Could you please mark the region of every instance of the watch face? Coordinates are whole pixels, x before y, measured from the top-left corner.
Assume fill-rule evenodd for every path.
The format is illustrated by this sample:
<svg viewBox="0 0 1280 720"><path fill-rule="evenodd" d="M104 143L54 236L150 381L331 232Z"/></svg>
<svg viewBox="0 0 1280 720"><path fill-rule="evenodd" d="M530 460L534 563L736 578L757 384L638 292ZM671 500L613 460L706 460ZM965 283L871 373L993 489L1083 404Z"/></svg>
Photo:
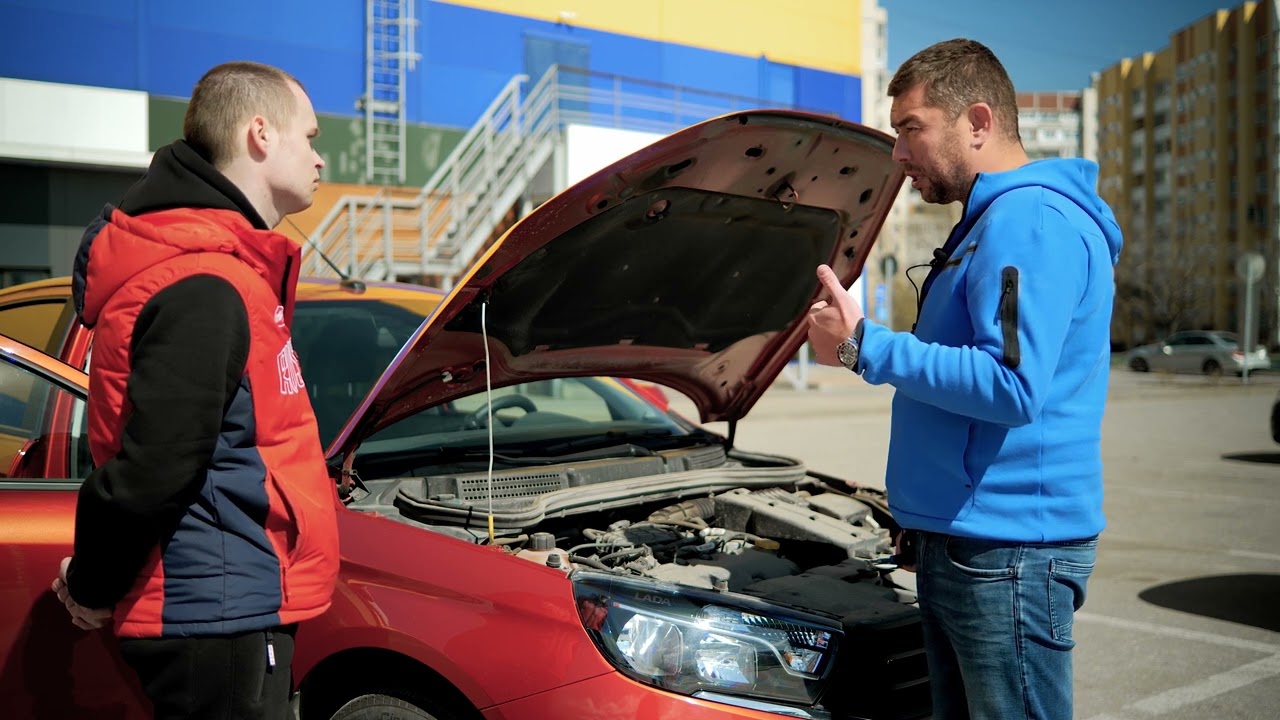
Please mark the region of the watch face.
<svg viewBox="0 0 1280 720"><path fill-rule="evenodd" d="M844 341L837 346L837 357L840 362L847 367L851 367L856 361L856 351L851 343Z"/></svg>

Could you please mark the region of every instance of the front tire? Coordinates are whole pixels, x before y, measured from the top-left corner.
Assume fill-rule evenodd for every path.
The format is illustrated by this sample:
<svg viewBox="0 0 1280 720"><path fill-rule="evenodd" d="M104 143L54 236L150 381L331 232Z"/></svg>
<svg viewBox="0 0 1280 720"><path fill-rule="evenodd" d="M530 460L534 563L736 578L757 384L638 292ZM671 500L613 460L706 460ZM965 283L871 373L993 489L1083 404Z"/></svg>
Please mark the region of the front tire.
<svg viewBox="0 0 1280 720"><path fill-rule="evenodd" d="M1149 366L1145 359L1138 357L1139 358L1134 358L1130 361L1129 366L1132 371L1144 373L1149 371Z"/></svg>
<svg viewBox="0 0 1280 720"><path fill-rule="evenodd" d="M434 707L428 710L394 696L377 693L372 693L357 697L346 703L332 716L332 720L459 720L460 716L445 707Z"/></svg>
<svg viewBox="0 0 1280 720"><path fill-rule="evenodd" d="M1220 377L1222 374L1222 366L1217 360L1209 359L1204 362L1202 368L1202 372L1206 375L1212 377Z"/></svg>

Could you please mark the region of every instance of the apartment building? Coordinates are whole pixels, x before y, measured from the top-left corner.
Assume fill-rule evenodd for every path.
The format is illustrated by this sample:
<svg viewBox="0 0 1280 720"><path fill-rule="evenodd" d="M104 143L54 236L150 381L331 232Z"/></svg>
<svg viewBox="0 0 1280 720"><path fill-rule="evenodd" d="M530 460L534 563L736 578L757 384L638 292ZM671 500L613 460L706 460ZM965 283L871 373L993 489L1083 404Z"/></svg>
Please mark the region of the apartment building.
<svg viewBox="0 0 1280 720"><path fill-rule="evenodd" d="M1252 2L1217 11L1171 34L1169 46L1121 61L1095 75L1093 86L1098 98L1098 158L1100 165L1100 192L1116 212L1126 240L1117 275L1117 302L1113 320L1113 341L1123 346L1151 341L1171 331L1190 328L1240 330L1243 320L1243 287L1234 270L1237 257L1246 252L1261 252L1268 260L1261 317L1261 338L1277 339L1277 254L1276 135L1277 52L1275 0L1262 4Z"/></svg>
<svg viewBox="0 0 1280 720"><path fill-rule="evenodd" d="M1028 156L1032 159L1078 157L1094 158L1095 149L1086 140L1097 136L1093 125L1096 115L1094 107L1096 95L1090 88L1083 91L1020 92L1017 95L1020 134Z"/></svg>

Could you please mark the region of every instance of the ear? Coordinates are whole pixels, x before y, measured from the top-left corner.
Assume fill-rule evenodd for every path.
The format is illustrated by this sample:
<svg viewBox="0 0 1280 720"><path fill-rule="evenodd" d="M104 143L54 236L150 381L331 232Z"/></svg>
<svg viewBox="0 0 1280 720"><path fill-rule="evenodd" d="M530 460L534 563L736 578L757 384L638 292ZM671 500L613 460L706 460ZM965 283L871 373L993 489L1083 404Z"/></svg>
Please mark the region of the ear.
<svg viewBox="0 0 1280 720"><path fill-rule="evenodd" d="M969 107L966 114L968 127L964 129L969 133L972 144L975 148L983 145L991 138L995 136L994 119L994 114L990 106L985 103L975 103Z"/></svg>
<svg viewBox="0 0 1280 720"><path fill-rule="evenodd" d="M265 118L256 114L250 121L247 130L247 136L248 148L250 156L256 158L262 158L267 154L267 150L274 140L273 131L269 126Z"/></svg>

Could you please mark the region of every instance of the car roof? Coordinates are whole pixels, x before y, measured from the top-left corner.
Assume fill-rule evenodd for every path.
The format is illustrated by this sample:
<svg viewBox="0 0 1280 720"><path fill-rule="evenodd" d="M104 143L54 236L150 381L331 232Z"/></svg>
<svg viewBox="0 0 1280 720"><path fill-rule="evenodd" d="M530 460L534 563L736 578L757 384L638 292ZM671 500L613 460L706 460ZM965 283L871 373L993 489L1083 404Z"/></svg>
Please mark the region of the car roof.
<svg viewBox="0 0 1280 720"><path fill-rule="evenodd" d="M329 300L378 300L390 302L421 302L426 294L436 303L446 295L442 290L425 286L406 283L382 281L363 281L367 289L361 294L342 287L337 279L305 277L299 279L297 297L298 301ZM68 275L53 278L29 282L0 289L0 302L16 297L65 297L71 294L72 279Z"/></svg>

